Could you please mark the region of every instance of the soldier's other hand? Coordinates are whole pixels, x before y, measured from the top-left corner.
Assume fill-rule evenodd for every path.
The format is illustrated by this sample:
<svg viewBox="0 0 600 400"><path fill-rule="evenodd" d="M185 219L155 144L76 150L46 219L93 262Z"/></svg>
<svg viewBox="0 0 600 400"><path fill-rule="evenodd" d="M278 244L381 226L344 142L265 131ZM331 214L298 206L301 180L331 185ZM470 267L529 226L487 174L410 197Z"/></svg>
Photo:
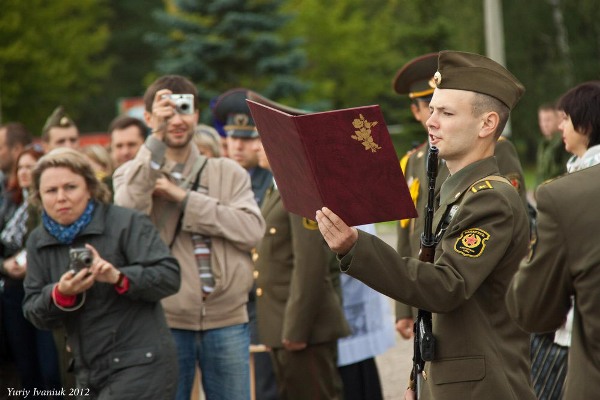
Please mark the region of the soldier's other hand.
<svg viewBox="0 0 600 400"><path fill-rule="evenodd" d="M349 226L327 207L324 207L316 212L316 218L320 231L331 250L341 256L347 254L352 248L358 239L358 233L357 229Z"/></svg>
<svg viewBox="0 0 600 400"><path fill-rule="evenodd" d="M282 343L284 347L287 351L297 351L305 349L307 347L307 343L305 342L293 342L287 339L282 339Z"/></svg>
<svg viewBox="0 0 600 400"><path fill-rule="evenodd" d="M404 319L399 319L396 323L396 329L403 339L408 339L412 338L414 334L413 330L413 326L414 322L412 318L402 318Z"/></svg>

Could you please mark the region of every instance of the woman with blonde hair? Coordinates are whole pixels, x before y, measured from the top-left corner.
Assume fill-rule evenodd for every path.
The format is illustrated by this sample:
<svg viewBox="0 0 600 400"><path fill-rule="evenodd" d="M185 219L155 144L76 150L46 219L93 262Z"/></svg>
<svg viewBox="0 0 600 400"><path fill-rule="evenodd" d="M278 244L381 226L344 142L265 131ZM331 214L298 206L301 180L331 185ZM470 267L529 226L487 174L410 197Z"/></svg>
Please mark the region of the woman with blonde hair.
<svg viewBox="0 0 600 400"><path fill-rule="evenodd" d="M96 177L89 163L81 153L67 148L58 148L41 158L33 171L33 188L31 199L42 206L42 224L32 232L27 242L28 272L24 282L25 294L23 309L26 318L39 328L65 327L69 346L73 354L77 387L72 395L93 399L174 399L177 379L177 356L172 336L167 326L160 300L177 292L180 284L179 266L146 214L111 204L109 191Z"/></svg>

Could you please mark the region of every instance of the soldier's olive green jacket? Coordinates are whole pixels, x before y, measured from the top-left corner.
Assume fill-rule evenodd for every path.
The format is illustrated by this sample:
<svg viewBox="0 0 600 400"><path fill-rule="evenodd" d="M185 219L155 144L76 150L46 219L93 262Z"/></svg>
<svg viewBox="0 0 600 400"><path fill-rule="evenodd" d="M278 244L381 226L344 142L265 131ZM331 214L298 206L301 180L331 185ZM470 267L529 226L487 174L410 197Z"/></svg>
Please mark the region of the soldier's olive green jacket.
<svg viewBox="0 0 600 400"><path fill-rule="evenodd" d="M420 246L420 237L424 228L424 211L426 206L428 185L426 170L426 163L429 146L427 142L407 154L404 170L408 185L419 216L413 219L398 222L398 236L397 248L400 255L405 256L418 257ZM500 137L496 143L495 154L500 174L506 177L518 191L524 205L527 205L526 188L520 161L514 145L504 137ZM438 174L436 181L436 196L442 184L450 174L444 162L440 162ZM396 319L414 317L411 307L401 303L396 303Z"/></svg>
<svg viewBox="0 0 600 400"><path fill-rule="evenodd" d="M315 222L288 212L284 208L279 192L275 189L267 192L262 207L262 211L267 226L265 236L259 244L255 255L257 308L257 321L261 343L274 348L282 347L282 339L311 344L329 342L348 335L350 331L344 316L339 290L339 271L335 255L326 245Z"/></svg>
<svg viewBox="0 0 600 400"><path fill-rule="evenodd" d="M529 335L520 329L509 316L504 300L506 289L527 249L529 237L529 227L527 213L517 192L508 182L495 180L491 175L500 175L494 156L467 166L448 178L440 189L440 206L433 220L436 228L448 211L452 215L444 235L436 248L434 264L399 255L395 250L376 237L360 232L358 240L352 251L340 260L342 269L375 289L397 300L433 312L433 332L437 340L435 360L424 365L427 376L421 391L422 399L473 399L524 400L536 398L530 385Z"/></svg>
<svg viewBox="0 0 600 400"><path fill-rule="evenodd" d="M506 298L509 311L519 325L531 332L541 332L554 331L563 324L571 304L571 296L575 297L573 325L565 392L565 399L596 399L600 394L600 249L598 242L600 227L600 211L598 207L600 196L600 164L561 177L540 186L536 193L538 213L538 239L530 251L530 257L522 263L511 283Z"/></svg>

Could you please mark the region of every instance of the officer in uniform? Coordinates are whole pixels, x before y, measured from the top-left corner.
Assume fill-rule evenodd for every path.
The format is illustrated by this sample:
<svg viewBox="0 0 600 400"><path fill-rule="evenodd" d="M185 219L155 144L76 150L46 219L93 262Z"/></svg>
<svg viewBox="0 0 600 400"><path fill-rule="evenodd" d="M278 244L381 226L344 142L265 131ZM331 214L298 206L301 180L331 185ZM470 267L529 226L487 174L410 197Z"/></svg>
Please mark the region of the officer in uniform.
<svg viewBox="0 0 600 400"><path fill-rule="evenodd" d="M424 227L423 211L427 201L426 156L430 147L427 140L419 146L411 150L402 158L400 163L417 210L419 214L418 218L402 220L398 223L397 246L398 253L403 256L417 257L420 249L420 237ZM394 91L401 95L407 95L411 100L410 109L415 119L422 124L427 134L426 120L430 117L429 104L435 88L434 75L437 69L438 53L430 53L418 57L405 64L397 73L392 83ZM518 191L524 205L529 208L526 193L526 189L521 164L514 145L505 137L500 136L496 145L494 154L497 160L500 173L505 176ZM413 336L413 323L415 314L413 308L404 304L396 302L396 329L405 340ZM439 166L436 184L436 196L449 173L446 165L442 159Z"/></svg>
<svg viewBox="0 0 600 400"><path fill-rule="evenodd" d="M257 161L255 152L253 151L254 143L258 137L258 133L248 106L246 100L249 90L242 88L238 88L227 91L218 97L213 108L213 112L216 120L223 126L227 135L228 149L228 156L236 161L250 173L252 188L257 202L261 206L266 191L271 184L272 180L272 176L271 172L259 166Z"/></svg>
<svg viewBox="0 0 600 400"><path fill-rule="evenodd" d="M315 221L304 218L286 211L275 182L273 181L262 206L262 212L267 225L265 236L258 246L255 256L258 327L261 342L270 347L281 399L291 400L320 399L342 400L343 396L342 382L337 367L337 339L349 335L350 331L344 316L340 294L339 270L335 256L327 247ZM256 149L261 167L270 168L262 144L258 140ZM260 102L293 114L298 111L263 99L252 97Z"/></svg>
<svg viewBox="0 0 600 400"><path fill-rule="evenodd" d="M562 124L563 134L581 146L577 151L585 154L578 169L539 186L536 192L538 215L538 231L537 242L532 243L528 259L521 264L509 287L506 298L510 314L522 328L530 332L553 332L567 324L568 335L563 334L562 345L570 343L566 384L563 399L596 399L600 392L600 318L598 312L600 305L600 248L596 242L600 218L597 203L600 196L600 157L593 157L593 150L600 148L600 80L581 84L567 92L559 101L559 109L565 112L566 117ZM546 383L556 379L555 387L561 388L562 383L556 373L555 365L544 365L540 375ZM556 351L546 357L556 363L560 360L552 360ZM568 318L572 307L573 318Z"/></svg>
<svg viewBox="0 0 600 400"><path fill-rule="evenodd" d="M254 147L256 142L260 140L255 124L246 101L250 90L243 88L235 88L221 94L217 99L212 110L216 121L222 126L227 135L228 151L228 156L237 162L248 171L251 181L251 186L256 202L261 206L267 189L272 185L273 179L272 173L259 165ZM277 388L271 361L268 355L261 352L254 354L254 379L254 391L258 400L277 400ZM255 287L249 292L249 298L247 306L249 318L249 325L251 337L251 344L256 345L261 343L258 334Z"/></svg>
<svg viewBox="0 0 600 400"><path fill-rule="evenodd" d="M471 53L443 51L438 56L438 70L435 74L436 87L429 106L431 114L427 121L431 144L437 146L450 174L440 189L439 203L433 223L437 241L434 263L422 262L415 258L403 257L379 239L348 226L327 207L317 211L317 219L321 232L329 245L339 256L342 270L388 296L433 313L433 335L437 339L434 360L426 362L420 394L422 399L534 399L529 373L529 336L510 319L504 300L506 289L527 249L529 238L528 216L519 194L506 178L501 176L493 150L511 111L525 90L520 82L502 66L486 57Z"/></svg>

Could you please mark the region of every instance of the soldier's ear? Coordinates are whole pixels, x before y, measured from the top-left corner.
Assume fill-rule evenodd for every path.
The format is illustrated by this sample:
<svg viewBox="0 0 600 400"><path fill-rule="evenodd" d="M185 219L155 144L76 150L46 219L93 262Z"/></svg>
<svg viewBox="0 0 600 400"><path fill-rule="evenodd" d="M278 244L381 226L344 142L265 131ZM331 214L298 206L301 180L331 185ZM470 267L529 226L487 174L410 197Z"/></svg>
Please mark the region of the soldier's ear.
<svg viewBox="0 0 600 400"><path fill-rule="evenodd" d="M479 134L479 137L483 137L494 136L499 124L500 118L498 113L494 111L490 111L482 114L480 118L481 118L481 126Z"/></svg>

